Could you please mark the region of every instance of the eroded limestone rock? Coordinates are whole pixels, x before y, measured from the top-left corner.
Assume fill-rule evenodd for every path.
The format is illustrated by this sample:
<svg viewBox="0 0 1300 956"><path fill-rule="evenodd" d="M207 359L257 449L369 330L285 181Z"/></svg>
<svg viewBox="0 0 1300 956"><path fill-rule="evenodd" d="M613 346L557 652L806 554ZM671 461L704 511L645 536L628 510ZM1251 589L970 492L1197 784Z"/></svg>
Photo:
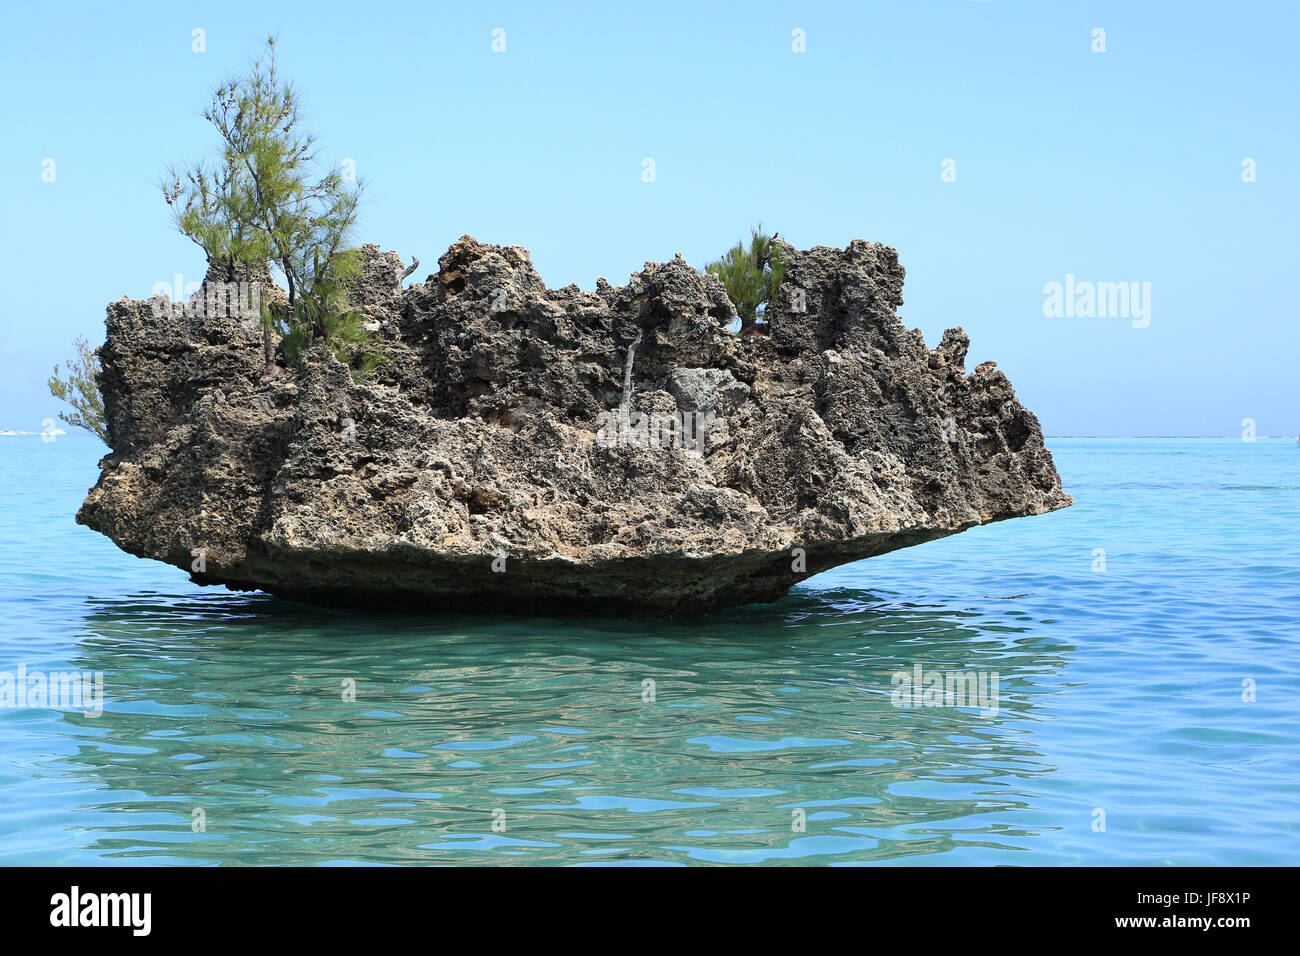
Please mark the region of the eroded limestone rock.
<svg viewBox="0 0 1300 956"><path fill-rule="evenodd" d="M547 289L523 247L485 245L465 236L450 248L426 282L401 291L402 258L366 245L366 265L353 295L389 359L365 385L320 346L282 376L263 377L261 331L238 318L157 316L148 303L124 299L108 307L102 383L113 449L77 517L135 555L162 560L192 573L194 580L326 605L563 612L654 617L777 599L794 583L828 568L1006 518L1039 514L1069 505L1034 415L1018 403L1006 377L986 363L968 375L963 366L969 338L951 329L934 350L898 319L904 273L893 248L857 240L844 249L793 250L779 301L769 306L770 335L741 339L725 330L733 313L722 284L679 258L647 266L622 287ZM706 411L715 423L698 448L635 424ZM601 425L622 412L628 440L596 441ZM624 362L634 342L631 396L623 395Z"/></svg>

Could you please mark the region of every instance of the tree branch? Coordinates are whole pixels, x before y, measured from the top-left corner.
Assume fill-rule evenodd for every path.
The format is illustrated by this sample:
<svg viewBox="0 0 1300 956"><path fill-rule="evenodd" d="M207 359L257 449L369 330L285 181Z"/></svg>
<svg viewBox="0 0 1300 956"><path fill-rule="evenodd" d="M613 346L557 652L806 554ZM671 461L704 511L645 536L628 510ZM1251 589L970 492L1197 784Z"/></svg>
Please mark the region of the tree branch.
<svg viewBox="0 0 1300 956"><path fill-rule="evenodd" d="M420 261L417 257L413 257L413 262L398 278L396 283L398 292L401 291L402 282L409 276L419 267Z"/></svg>

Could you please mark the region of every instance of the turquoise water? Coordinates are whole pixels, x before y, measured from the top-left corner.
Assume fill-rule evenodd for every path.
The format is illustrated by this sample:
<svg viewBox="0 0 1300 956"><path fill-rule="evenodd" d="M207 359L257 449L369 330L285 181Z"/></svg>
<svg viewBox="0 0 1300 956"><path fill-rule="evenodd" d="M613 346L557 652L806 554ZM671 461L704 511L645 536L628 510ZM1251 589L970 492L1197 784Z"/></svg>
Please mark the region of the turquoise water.
<svg viewBox="0 0 1300 956"><path fill-rule="evenodd" d="M819 575L778 603L668 624L324 611L190 584L180 570L130 557L72 520L103 447L72 434L49 444L34 436L0 438L0 671L103 671L107 705L98 718L73 709L0 708L0 863L13 864L267 863L860 864L1294 864L1300 861L1300 683L1296 671L1300 633L1300 449L1293 440L1054 440L1051 444L1075 508L1047 516L1003 523ZM996 708L896 706L893 674L937 671L997 674Z"/></svg>

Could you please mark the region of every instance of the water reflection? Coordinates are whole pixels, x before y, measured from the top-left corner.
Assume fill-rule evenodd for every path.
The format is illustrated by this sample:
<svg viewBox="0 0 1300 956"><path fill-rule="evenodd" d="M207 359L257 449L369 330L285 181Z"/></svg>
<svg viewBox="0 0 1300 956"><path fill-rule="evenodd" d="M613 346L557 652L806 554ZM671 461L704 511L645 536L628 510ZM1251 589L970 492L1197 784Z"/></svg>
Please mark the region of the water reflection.
<svg viewBox="0 0 1300 956"><path fill-rule="evenodd" d="M962 845L1014 852L1053 828L1049 816L1032 813L1032 778L1052 772L1033 740L1072 649L1009 601L992 611L903 604L864 591L796 591L778 604L663 624L321 611L260 596L143 594L85 605L72 667L105 671L109 701L101 718L63 714L77 751L48 758L42 773L83 778L82 819L89 852L124 862L248 863L725 862L854 863L941 853ZM928 670L997 672L998 714L984 717L976 709L894 707L890 674L919 664ZM799 810L807 829L794 831Z"/></svg>

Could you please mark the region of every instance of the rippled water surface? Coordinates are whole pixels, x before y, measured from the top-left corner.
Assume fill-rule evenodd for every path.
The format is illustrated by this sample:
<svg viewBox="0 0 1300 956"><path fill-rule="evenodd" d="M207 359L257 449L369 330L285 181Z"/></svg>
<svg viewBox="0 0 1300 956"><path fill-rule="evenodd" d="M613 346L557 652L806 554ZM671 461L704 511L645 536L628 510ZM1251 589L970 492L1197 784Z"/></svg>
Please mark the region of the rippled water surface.
<svg viewBox="0 0 1300 956"><path fill-rule="evenodd" d="M0 863L547 864L1279 864L1299 862L1300 450L1293 440L1057 440L1050 443L1076 507L1049 516L1005 522L814 577L778 603L665 624L327 611L190 584L182 571L130 557L72 520L103 446L72 434L47 444L37 436L0 437L0 671L103 671L108 702L98 718L72 709L0 708ZM997 675L994 707L896 707L893 674L940 671Z"/></svg>

